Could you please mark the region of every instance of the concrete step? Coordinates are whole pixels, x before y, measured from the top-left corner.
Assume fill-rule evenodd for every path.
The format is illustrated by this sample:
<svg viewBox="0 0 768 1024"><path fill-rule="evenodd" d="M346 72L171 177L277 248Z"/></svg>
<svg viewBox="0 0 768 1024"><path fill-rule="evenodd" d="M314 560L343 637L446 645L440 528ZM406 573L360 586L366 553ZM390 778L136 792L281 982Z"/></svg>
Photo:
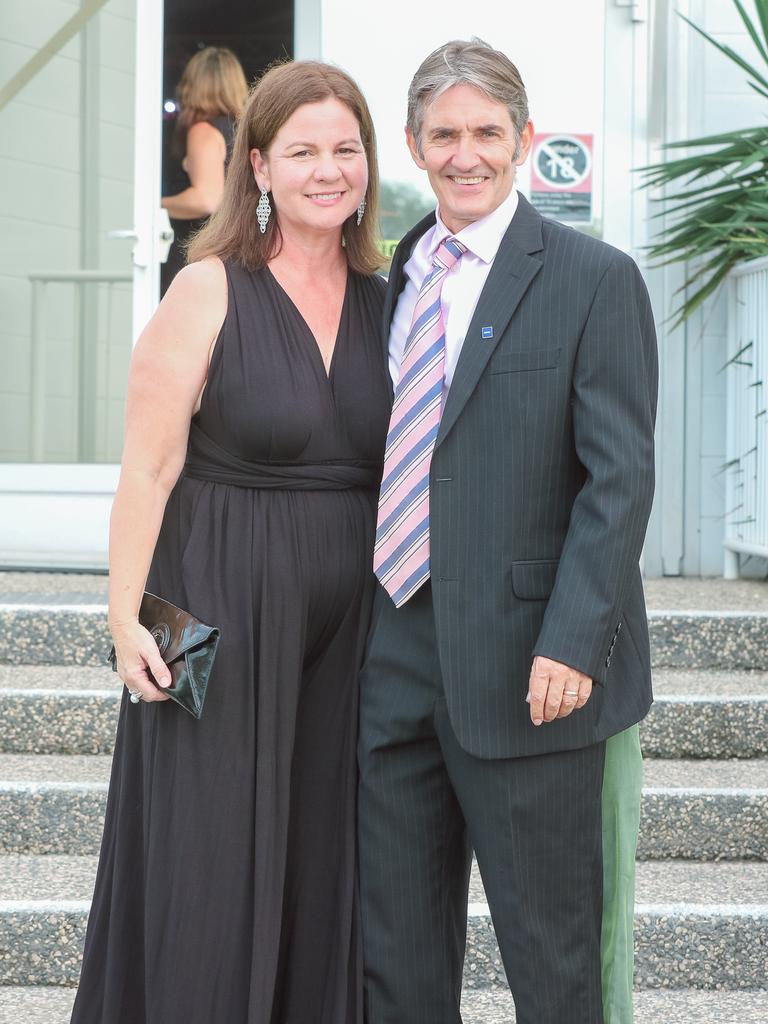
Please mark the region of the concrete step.
<svg viewBox="0 0 768 1024"><path fill-rule="evenodd" d="M109 667L19 666L0 665L0 752L10 753L69 754L106 754L112 752L122 685Z"/></svg>
<svg viewBox="0 0 768 1024"><path fill-rule="evenodd" d="M702 860L768 860L768 760L719 761L651 760L645 762L645 784L638 856L642 859L679 858ZM87 854L98 852L111 758L105 755L38 755L2 754L0 758L0 820L11 823L0 832L0 853Z"/></svg>
<svg viewBox="0 0 768 1024"><path fill-rule="evenodd" d="M687 990L677 991L662 990L635 992L635 1024L764 1024L768 1018L768 991L728 992ZM0 1024L69 1024L75 990L71 988L41 987L21 988L0 988ZM479 990L465 989L462 998L462 1017L464 1024L515 1024L516 1018L511 996L503 990Z"/></svg>
<svg viewBox="0 0 768 1024"><path fill-rule="evenodd" d="M768 582L759 580L725 580L721 578L665 577L644 580L647 607L651 609L713 611L721 608L744 611L768 611ZM106 575L74 572L1 571L0 576L0 601L48 601L52 596L66 602L106 603L108 581Z"/></svg>
<svg viewBox="0 0 768 1024"><path fill-rule="evenodd" d="M638 865L636 927L636 985L641 988L690 988L739 990L768 987L768 864L687 864L659 862ZM96 865L96 857L0 857L0 986L64 985L76 983ZM468 988L504 987L505 977L482 887L476 870L471 882L465 983Z"/></svg>
<svg viewBox="0 0 768 1024"><path fill-rule="evenodd" d="M687 990L665 991L637 991L634 998L635 1024L765 1024L768 1019L768 991L728 992ZM508 992L497 990L479 990L465 989L462 998L462 1017L464 1024L515 1024L516 1019L512 999ZM38 1024L38 1018L31 1018L30 1024ZM43 1024L45 1018L39 1017L39 1024ZM60 1024L57 1019L50 1024ZM65 1017L61 1024L68 1024ZM5 1024L1 1015L0 1024Z"/></svg>
<svg viewBox="0 0 768 1024"><path fill-rule="evenodd" d="M644 756L658 758L704 758L712 759L768 757L768 673L751 671L727 672L720 670L689 670L659 669L654 672L655 702L647 718L641 725L641 739Z"/></svg>
<svg viewBox="0 0 768 1024"><path fill-rule="evenodd" d="M70 1024L71 1012L75 996L75 988L49 987L7 987L0 987L0 1024Z"/></svg>
<svg viewBox="0 0 768 1024"><path fill-rule="evenodd" d="M635 994L635 1024L764 1024L768 1018L768 992L706 992L684 991L639 992ZM75 989L49 987L45 988L0 988L0 1024L69 1024ZM516 1018L511 996L503 991L465 990L462 999L462 1017L464 1024L515 1024Z"/></svg>
<svg viewBox="0 0 768 1024"><path fill-rule="evenodd" d="M111 762L111 756L85 755L32 755L2 754L0 758L0 818L4 823L0 836L0 853L85 854L98 852Z"/></svg>
<svg viewBox="0 0 768 1024"><path fill-rule="evenodd" d="M696 611L715 611L719 609L728 609L736 611L757 611L768 612L768 581L751 579L725 580L720 577L708 578L686 577L645 578L644 587L647 607L651 610Z"/></svg>
<svg viewBox="0 0 768 1024"><path fill-rule="evenodd" d="M16 665L104 665L111 643L106 623L106 605L72 602L15 602L0 603L0 663Z"/></svg>
<svg viewBox="0 0 768 1024"><path fill-rule="evenodd" d="M768 756L768 673L743 671L736 673L707 670L657 670L654 681L656 701L640 730L645 757L664 758L752 758ZM122 686L108 667L82 666L0 665L0 752L56 754L111 753L113 743Z"/></svg>
<svg viewBox="0 0 768 1024"><path fill-rule="evenodd" d="M644 783L638 857L642 859L679 858L697 860L768 860L768 759L735 761L699 760L647 760L644 764Z"/></svg>
<svg viewBox="0 0 768 1024"><path fill-rule="evenodd" d="M655 668L671 667L676 668L706 669L725 668L733 670L751 669L764 671L768 669L768 645L764 642L768 631L768 612L731 611L727 610L698 611L648 610L652 663Z"/></svg>
<svg viewBox="0 0 768 1024"><path fill-rule="evenodd" d="M764 641L768 627L768 584L752 581L692 580L646 581L653 660L656 667L751 669L768 671L768 645ZM0 663L15 664L102 665L110 644L106 623L107 577L60 573L5 573L0 573Z"/></svg>
<svg viewBox="0 0 768 1024"><path fill-rule="evenodd" d="M97 865L97 857L57 856L2 856L0 860L0 986L76 985Z"/></svg>
<svg viewBox="0 0 768 1024"><path fill-rule="evenodd" d="M768 989L768 865L737 863L696 864L675 862L655 862L637 865L635 932L635 972L637 988ZM480 881L474 873L470 892L468 945L465 984L473 989L505 986L505 977L491 920Z"/></svg>
<svg viewBox="0 0 768 1024"><path fill-rule="evenodd" d="M48 602L53 598L63 603L91 603L106 604L108 592L108 578L106 574L72 572L2 571L0 575L0 601L25 603Z"/></svg>

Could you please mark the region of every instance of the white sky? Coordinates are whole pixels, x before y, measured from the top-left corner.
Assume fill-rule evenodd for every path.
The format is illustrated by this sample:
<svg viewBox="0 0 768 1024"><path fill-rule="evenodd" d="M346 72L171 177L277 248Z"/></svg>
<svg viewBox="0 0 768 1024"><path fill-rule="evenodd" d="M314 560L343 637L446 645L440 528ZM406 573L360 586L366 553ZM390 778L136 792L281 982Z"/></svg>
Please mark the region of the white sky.
<svg viewBox="0 0 768 1024"><path fill-rule="evenodd" d="M378 136L381 176L386 179L410 182L425 190L429 187L422 173L413 164L405 146L403 130L408 85L418 65L429 52L450 39L478 36L506 53L519 68L528 93L531 115L537 130L573 133L594 133L599 147L602 117L603 40L604 0L529 0L523 4L518 0L386 0L379 4L350 4L348 0L322 0L323 57L342 66L358 81L370 105ZM520 186L526 190L527 167L521 171Z"/></svg>

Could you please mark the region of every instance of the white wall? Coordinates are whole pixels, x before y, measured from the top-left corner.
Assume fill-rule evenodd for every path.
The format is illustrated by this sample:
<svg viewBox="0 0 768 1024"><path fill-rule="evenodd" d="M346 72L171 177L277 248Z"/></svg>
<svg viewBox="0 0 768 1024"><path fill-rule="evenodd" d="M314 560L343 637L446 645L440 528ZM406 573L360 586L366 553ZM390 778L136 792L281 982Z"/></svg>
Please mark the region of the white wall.
<svg viewBox="0 0 768 1024"><path fill-rule="evenodd" d="M660 332L662 381L658 431L659 471L657 499L646 548L646 570L649 575L722 575L725 504L725 374L721 371L729 356L726 343L727 305L724 293L707 303L674 333L666 319L681 300L672 293L683 281L681 269L667 269L650 277ZM756 53L731 0L679 0L668 5L658 0L656 10L667 21L657 39L665 37L664 78L666 113L661 120L664 139L671 142L764 123L768 104L747 87L745 74L678 18L676 11L686 12L692 21L752 60Z"/></svg>
<svg viewBox="0 0 768 1024"><path fill-rule="evenodd" d="M691 551L685 553L684 572L699 571L702 575L721 574L723 564L722 542L725 516L729 511L725 506L725 373L721 370L730 355L726 345L727 303L724 292L691 319L687 333L688 361L688 390L692 398L688 426L689 443L686 500L686 518L694 529L698 517L698 553L692 536ZM692 137L765 124L768 103L747 86L745 74L699 36L691 46L689 124ZM696 0L691 9L691 18L716 37L753 60L760 59L739 18L731 0Z"/></svg>

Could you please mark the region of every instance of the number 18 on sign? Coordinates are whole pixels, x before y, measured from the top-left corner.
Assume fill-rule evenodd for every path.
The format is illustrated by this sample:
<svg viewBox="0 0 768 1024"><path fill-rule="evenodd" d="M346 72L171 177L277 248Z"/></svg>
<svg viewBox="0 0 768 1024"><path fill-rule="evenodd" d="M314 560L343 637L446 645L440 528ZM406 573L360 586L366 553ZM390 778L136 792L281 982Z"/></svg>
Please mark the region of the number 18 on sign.
<svg viewBox="0 0 768 1024"><path fill-rule="evenodd" d="M531 201L541 214L567 222L592 222L592 166L593 136L583 134L541 133L535 135L531 173Z"/></svg>

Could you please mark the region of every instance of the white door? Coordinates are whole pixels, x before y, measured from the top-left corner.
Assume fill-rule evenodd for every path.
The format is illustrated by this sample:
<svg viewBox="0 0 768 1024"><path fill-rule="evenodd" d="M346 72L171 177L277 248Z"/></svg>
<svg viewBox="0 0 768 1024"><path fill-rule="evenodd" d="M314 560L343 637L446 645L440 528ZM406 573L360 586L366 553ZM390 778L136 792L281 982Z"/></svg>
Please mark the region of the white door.
<svg viewBox="0 0 768 1024"><path fill-rule="evenodd" d="M106 567L108 515L118 475L127 366L134 340L157 303L163 223L159 208L161 145L163 3L156 0L63 0L29 0L24 4L2 4L0 19L0 308L0 566L94 568Z"/></svg>

